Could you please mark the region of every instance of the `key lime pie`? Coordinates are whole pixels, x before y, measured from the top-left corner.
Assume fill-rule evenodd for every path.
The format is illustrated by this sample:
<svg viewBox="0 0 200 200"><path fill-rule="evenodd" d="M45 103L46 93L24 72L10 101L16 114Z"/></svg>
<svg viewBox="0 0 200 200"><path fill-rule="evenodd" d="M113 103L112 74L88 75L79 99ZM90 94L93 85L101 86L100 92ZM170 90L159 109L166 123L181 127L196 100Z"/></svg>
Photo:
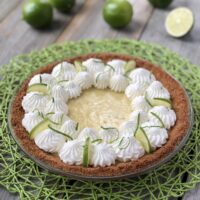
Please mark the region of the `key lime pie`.
<svg viewBox="0 0 200 200"><path fill-rule="evenodd" d="M99 53L80 56L60 62L51 64L40 69L27 79L17 93L12 104L11 113L11 122L16 136L25 150L32 156L49 165L57 169L76 174L87 176L111 176L127 174L137 171L158 162L170 154L177 146L185 135L189 126L189 107L186 95L180 84L168 74L154 64L132 56L106 53Z"/></svg>

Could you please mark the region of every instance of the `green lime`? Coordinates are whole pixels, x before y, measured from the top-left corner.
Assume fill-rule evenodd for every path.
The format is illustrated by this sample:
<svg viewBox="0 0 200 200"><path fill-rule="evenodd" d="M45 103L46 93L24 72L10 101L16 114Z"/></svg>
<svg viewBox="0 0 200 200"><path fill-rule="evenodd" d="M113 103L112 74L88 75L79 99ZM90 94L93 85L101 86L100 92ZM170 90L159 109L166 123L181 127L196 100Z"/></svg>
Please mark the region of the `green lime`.
<svg viewBox="0 0 200 200"><path fill-rule="evenodd" d="M53 6L58 10L62 12L63 12L67 13L71 11L75 4L76 0L51 0Z"/></svg>
<svg viewBox="0 0 200 200"><path fill-rule="evenodd" d="M120 28L124 27L130 23L132 19L133 13L133 9L131 4L126 0L107 0L105 4L102 11L104 19L109 25L115 28Z"/></svg>
<svg viewBox="0 0 200 200"><path fill-rule="evenodd" d="M174 37L181 37L187 34L192 28L194 23L194 19L192 11L187 8L183 7L181 7L173 10L169 13L166 19L165 24L166 29L169 34Z"/></svg>
<svg viewBox="0 0 200 200"><path fill-rule="evenodd" d="M154 7L161 8L165 8L169 6L173 0L149 0L149 1Z"/></svg>
<svg viewBox="0 0 200 200"><path fill-rule="evenodd" d="M22 16L24 20L32 26L38 28L46 27L47 26L52 22L53 14L53 10L51 4L46 1L42 0L31 0L29 1L23 5Z"/></svg>

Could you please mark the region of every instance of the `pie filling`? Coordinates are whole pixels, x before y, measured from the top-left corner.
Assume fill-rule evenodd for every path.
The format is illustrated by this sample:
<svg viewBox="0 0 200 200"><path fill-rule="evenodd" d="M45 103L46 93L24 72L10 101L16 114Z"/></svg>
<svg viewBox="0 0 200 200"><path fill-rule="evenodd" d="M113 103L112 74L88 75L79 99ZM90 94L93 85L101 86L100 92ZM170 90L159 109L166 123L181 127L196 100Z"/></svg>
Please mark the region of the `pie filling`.
<svg viewBox="0 0 200 200"><path fill-rule="evenodd" d="M102 60L94 58L90 58L82 62L75 61L74 63L62 62L55 66L50 74L45 73L36 75L30 80L26 95L23 97L22 106L25 112L22 124L36 144L39 148L46 152L53 153L57 153L60 159L65 163L71 165L81 165L85 167L91 166L95 167L99 166L103 167L113 165L117 162L125 162L138 159L145 154L151 153L162 146L167 142L169 130L175 125L176 119L176 114L173 109L170 94L160 81L159 82L151 72L139 66L132 60L127 62L117 59L106 62Z"/></svg>

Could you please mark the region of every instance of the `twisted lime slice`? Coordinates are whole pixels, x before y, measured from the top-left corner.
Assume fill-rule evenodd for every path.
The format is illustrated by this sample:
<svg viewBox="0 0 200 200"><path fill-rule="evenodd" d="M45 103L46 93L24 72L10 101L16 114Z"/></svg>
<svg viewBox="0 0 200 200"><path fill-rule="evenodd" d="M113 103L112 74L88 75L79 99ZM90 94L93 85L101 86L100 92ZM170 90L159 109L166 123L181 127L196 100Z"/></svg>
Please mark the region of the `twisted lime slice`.
<svg viewBox="0 0 200 200"><path fill-rule="evenodd" d="M171 11L168 15L165 22L165 27L169 35L173 36L174 37L181 37L185 35L192 29L194 21L194 19L192 11L187 8L183 7L179 7L181 8L177 8Z"/></svg>

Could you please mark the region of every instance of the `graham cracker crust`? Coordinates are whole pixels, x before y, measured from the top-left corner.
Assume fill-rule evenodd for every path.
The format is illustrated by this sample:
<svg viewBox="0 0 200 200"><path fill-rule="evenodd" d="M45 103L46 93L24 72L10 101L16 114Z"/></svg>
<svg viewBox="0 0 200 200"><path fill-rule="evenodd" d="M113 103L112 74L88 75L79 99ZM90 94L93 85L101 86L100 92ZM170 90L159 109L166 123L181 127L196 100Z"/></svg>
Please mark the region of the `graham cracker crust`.
<svg viewBox="0 0 200 200"><path fill-rule="evenodd" d="M60 62L56 62L40 68L36 71L26 80L24 82L21 87L17 92L12 103L11 108L11 123L15 136L23 147L29 154L54 168L62 170L69 173L86 176L106 177L117 176L125 174L129 174L137 171L152 165L158 162L162 159L169 155L179 144L186 134L190 124L189 114L190 112L189 104L184 90L178 82L174 79L167 73L159 67L149 62L142 59L127 55L116 54L110 53L97 53L95 54L90 54L78 56L73 58L68 58L64 60L72 63L76 60L77 61L82 61L92 57L101 59L105 61L116 59L121 59L127 61L131 60L135 60L138 67L142 67L151 71L158 80L167 88L170 93L174 109L176 113L177 119L175 126L169 131L169 137L167 143L157 150L150 154L147 154L137 160L133 161L125 162L118 162L114 165L107 167L87 167L71 165L66 164L61 161L59 157L49 153L45 152L37 147L33 140L31 140L26 130L22 125L22 120L25 113L21 105L23 97L26 93L29 81L35 75L41 73L50 73L55 65Z"/></svg>

